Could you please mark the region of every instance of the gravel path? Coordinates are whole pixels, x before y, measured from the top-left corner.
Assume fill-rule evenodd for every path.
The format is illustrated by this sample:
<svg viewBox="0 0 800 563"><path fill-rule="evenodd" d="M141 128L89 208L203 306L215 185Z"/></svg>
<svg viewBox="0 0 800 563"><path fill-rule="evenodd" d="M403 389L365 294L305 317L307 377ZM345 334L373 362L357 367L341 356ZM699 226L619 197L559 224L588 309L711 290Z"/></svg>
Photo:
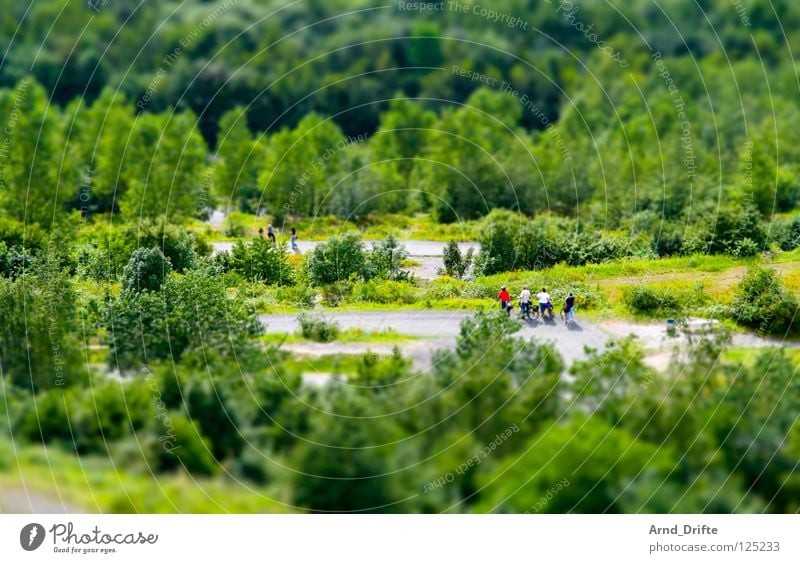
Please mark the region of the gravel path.
<svg viewBox="0 0 800 563"><path fill-rule="evenodd" d="M575 324L567 325L557 317L554 321L526 321L517 335L543 342L552 342L568 365L586 356L585 347L602 349L609 340L635 334L649 353L652 366L663 368L673 346L680 344L682 340L666 338L665 324L657 323L646 324L612 320L594 322L579 318ZM398 344L403 353L413 360L418 369L426 369L435 350L453 346L460 329L460 321L475 313L468 311L447 311L411 310L405 311L328 312L323 315L329 320L337 322L341 329L360 329L365 332L393 331L399 334L424 337L420 340L402 342ZM384 343L374 344L333 342L328 344L303 343L293 344L286 348L300 355L359 354L370 350L377 353L389 353L393 345ZM272 314L260 316L266 331L272 333L295 333L299 328L296 314ZM781 346L795 348L798 344L763 338L750 334L735 334L731 345L739 347Z"/></svg>

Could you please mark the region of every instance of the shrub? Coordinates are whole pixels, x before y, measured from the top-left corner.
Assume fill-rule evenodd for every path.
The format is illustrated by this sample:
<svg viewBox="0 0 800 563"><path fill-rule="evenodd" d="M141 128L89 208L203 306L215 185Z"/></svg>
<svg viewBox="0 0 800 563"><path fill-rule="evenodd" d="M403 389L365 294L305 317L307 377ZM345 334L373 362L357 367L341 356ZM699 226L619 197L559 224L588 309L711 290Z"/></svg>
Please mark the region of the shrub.
<svg viewBox="0 0 800 563"><path fill-rule="evenodd" d="M200 475L213 475L220 469L211 452L211 445L208 439L202 435L198 429L190 419L180 412L170 411L161 418L169 422L166 428L155 422L149 430L145 443L146 451L151 466L157 471L166 471L173 470L183 467L191 474Z"/></svg>
<svg viewBox="0 0 800 563"><path fill-rule="evenodd" d="M122 273L121 286L123 293L147 291L159 291L171 269L171 265L159 248L138 248L132 254Z"/></svg>
<svg viewBox="0 0 800 563"><path fill-rule="evenodd" d="M703 303L705 299L702 290L702 286L697 286L693 289L680 289L668 287L660 287L645 285L631 285L623 288L623 302L629 310L637 314L652 315L680 315L687 307L694 307Z"/></svg>
<svg viewBox="0 0 800 563"><path fill-rule="evenodd" d="M339 331L339 327L337 323L331 321L327 321L324 317L302 314L298 316L298 321L300 325L300 331L303 337L318 342L332 342L337 338Z"/></svg>
<svg viewBox="0 0 800 563"><path fill-rule="evenodd" d="M34 264L35 276L27 273L13 280L0 276L0 353L2 372L16 385L34 391L44 388L71 384L82 374L80 348L77 337L80 332L75 322L76 302L77 298L69 279L56 265L49 262Z"/></svg>
<svg viewBox="0 0 800 563"><path fill-rule="evenodd" d="M246 230L245 217L242 213L234 212L229 214L225 220L224 227L224 234L229 237L240 238L246 236Z"/></svg>
<svg viewBox="0 0 800 563"><path fill-rule="evenodd" d="M307 270L311 281L314 285L322 286L346 280L355 275L363 275L366 263L366 256L360 239L356 234L348 233L339 237L333 237L328 242L318 245L309 253L306 263Z"/></svg>
<svg viewBox="0 0 800 563"><path fill-rule="evenodd" d="M168 277L161 292L124 293L107 307L104 316L106 331L105 343L109 346L109 363L123 370L135 365L145 356L150 360L167 359L178 361L184 353L199 349L205 354L214 352L225 357L231 357L249 344L249 337L260 333L260 325L242 297L229 298L221 280L198 270L193 270L183 275L173 274Z"/></svg>
<svg viewBox="0 0 800 563"><path fill-rule="evenodd" d="M457 242L451 241L445 247L443 255L443 274L452 278L459 279L463 278L473 261L473 249L471 246L463 256Z"/></svg>
<svg viewBox="0 0 800 563"><path fill-rule="evenodd" d="M197 256L195 245L203 249L203 243L198 244L195 235L188 233L183 228L163 222L144 222L135 228L131 227L127 229L128 240L135 240L138 248L158 248L170 262L173 269L181 273L196 266Z"/></svg>
<svg viewBox="0 0 800 563"><path fill-rule="evenodd" d="M31 256L23 251L21 248L16 247L8 248L5 243L0 239L0 276L14 278L23 273L23 270L31 265Z"/></svg>
<svg viewBox="0 0 800 563"><path fill-rule="evenodd" d="M416 302L416 291L414 286L407 282L390 280L372 279L366 282L360 282L356 283L353 289L353 293L356 298L362 301L387 304L394 303L410 304Z"/></svg>
<svg viewBox="0 0 800 563"><path fill-rule="evenodd" d="M408 279L409 272L401 270L402 263L408 257L408 252L405 247L399 244L393 235L389 234L385 240L374 244L372 250L366 254L366 260L365 277L368 278L376 277L386 279L401 280Z"/></svg>
<svg viewBox="0 0 800 563"><path fill-rule="evenodd" d="M254 237L249 245L240 240L235 244L229 259L228 266L231 270L236 271L250 281L260 281L267 284L284 285L292 285L294 281L294 271L289 261L285 244L277 244L260 237Z"/></svg>
<svg viewBox="0 0 800 563"><path fill-rule="evenodd" d="M763 333L780 335L797 332L799 322L796 318L799 303L796 297L787 291L774 271L756 266L751 266L735 290L732 308L732 317L742 325L754 328Z"/></svg>
<svg viewBox="0 0 800 563"><path fill-rule="evenodd" d="M337 281L326 285L321 288L321 292L323 301L327 306L336 307L346 300L352 290L354 283L348 280Z"/></svg>

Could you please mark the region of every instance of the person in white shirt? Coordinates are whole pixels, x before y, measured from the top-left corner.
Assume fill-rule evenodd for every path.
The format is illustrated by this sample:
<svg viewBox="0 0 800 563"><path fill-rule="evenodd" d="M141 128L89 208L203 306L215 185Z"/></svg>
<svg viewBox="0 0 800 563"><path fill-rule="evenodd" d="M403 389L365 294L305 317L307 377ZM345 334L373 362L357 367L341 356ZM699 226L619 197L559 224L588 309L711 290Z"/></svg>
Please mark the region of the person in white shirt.
<svg viewBox="0 0 800 563"><path fill-rule="evenodd" d="M537 295L539 305L540 313L543 317L546 311L550 310L550 315L552 319L552 306L550 302L551 300L550 294L547 292L546 288L543 287L541 291Z"/></svg>
<svg viewBox="0 0 800 563"><path fill-rule="evenodd" d="M521 314L524 316L530 317L531 309L531 294L527 286L523 286L523 288L518 298L520 303L521 310Z"/></svg>

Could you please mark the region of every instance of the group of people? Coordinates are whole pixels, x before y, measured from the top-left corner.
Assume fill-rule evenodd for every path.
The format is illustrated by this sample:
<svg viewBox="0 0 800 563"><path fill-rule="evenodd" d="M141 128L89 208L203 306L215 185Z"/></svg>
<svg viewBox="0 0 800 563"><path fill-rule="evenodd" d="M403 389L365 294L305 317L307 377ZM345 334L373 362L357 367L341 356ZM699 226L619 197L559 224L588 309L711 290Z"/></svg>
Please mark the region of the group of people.
<svg viewBox="0 0 800 563"><path fill-rule="evenodd" d="M530 318L535 311L543 318L547 315L552 319L554 315L550 296L545 287L542 287L540 292L535 296L538 302L538 309L533 309L532 296L531 292L526 284L519 295L518 299L520 306L520 316ZM561 312L561 317L566 321L574 321L575 294L570 292L564 301ZM510 316L513 306L510 294L505 285L503 285L498 295L502 310Z"/></svg>
<svg viewBox="0 0 800 563"><path fill-rule="evenodd" d="M290 236L291 248L293 252L299 253L300 251L299 247L297 243L297 234L295 228L291 228L290 232ZM267 227L266 235L268 239L274 243L278 242L277 241L273 226L270 223ZM262 228L259 228L259 235L263 237L264 233Z"/></svg>

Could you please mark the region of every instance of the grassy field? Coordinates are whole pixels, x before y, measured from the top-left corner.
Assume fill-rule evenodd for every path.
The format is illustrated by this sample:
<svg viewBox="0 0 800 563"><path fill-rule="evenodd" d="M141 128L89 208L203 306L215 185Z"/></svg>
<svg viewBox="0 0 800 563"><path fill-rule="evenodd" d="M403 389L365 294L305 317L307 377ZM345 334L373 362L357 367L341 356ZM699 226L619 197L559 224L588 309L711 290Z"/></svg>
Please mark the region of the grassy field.
<svg viewBox="0 0 800 563"><path fill-rule="evenodd" d="M52 447L45 448L29 445L17 448L15 454L10 443L4 438L0 443L0 507L6 494L15 490L24 500L26 489L31 496L46 494L47 503L65 503L70 509L108 513L271 513L292 511L273 499L280 493L237 483L222 474L212 479L197 478L181 472L168 475L131 472L116 466L108 459L99 457L79 457Z"/></svg>

